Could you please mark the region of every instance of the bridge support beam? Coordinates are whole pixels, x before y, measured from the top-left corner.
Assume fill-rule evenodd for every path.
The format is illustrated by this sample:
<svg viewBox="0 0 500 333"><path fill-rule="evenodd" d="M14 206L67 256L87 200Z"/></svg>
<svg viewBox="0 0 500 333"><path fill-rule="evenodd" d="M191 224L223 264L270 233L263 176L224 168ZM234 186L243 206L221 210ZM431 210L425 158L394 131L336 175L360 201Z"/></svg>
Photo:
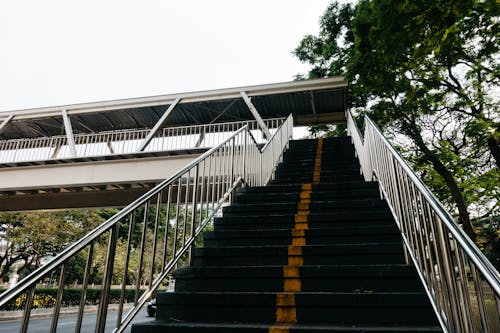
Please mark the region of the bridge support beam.
<svg viewBox="0 0 500 333"><path fill-rule="evenodd" d="M65 128L66 138L67 136L67 141L71 154L72 157L77 157L76 149L72 127L71 122L66 109L62 109L62 115Z"/></svg>
<svg viewBox="0 0 500 333"><path fill-rule="evenodd" d="M254 118L255 118L259 126L263 132L266 138L269 139L271 136L271 134L265 123L255 107L246 93L247 92L241 91L240 94L247 105Z"/></svg>
<svg viewBox="0 0 500 333"><path fill-rule="evenodd" d="M146 138L142 141L138 149L138 152L141 152L145 150L145 149L151 141L160 128L172 112L181 99L177 98L178 99L175 99L173 103L169 105L168 109L165 112L160 118L155 125L148 134Z"/></svg>
<svg viewBox="0 0 500 333"><path fill-rule="evenodd" d="M195 145L196 148L200 147L205 137L205 128L202 128L199 135L198 139Z"/></svg>
<svg viewBox="0 0 500 333"><path fill-rule="evenodd" d="M11 115L7 117L0 125L0 135L4 129L5 129L8 124L14 117L14 115Z"/></svg>

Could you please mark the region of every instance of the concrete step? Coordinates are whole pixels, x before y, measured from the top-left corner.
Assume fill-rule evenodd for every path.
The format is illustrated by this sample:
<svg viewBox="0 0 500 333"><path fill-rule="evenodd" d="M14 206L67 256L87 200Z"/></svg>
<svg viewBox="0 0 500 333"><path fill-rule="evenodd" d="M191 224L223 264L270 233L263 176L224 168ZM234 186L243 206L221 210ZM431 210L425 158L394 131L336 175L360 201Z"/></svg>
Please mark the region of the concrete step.
<svg viewBox="0 0 500 333"><path fill-rule="evenodd" d="M395 225L374 225L372 226L343 226L328 228L311 228L304 230L305 240L308 245L343 244L361 242L379 242L390 241L394 242L402 240L399 231ZM292 232L291 228L276 229L224 230L217 228L213 231L204 233L204 247L240 246L273 245L288 245L292 244Z"/></svg>
<svg viewBox="0 0 500 333"><path fill-rule="evenodd" d="M374 207L359 205L360 206L346 207L336 207L334 211L321 210L308 214L308 220L313 221L316 217L321 218L327 218L331 220L335 220L342 219L346 217L350 217L350 220L360 220L372 217L391 217L389 207L378 207L375 205ZM271 211L243 211L235 209L229 209L225 211L223 216L228 218L237 216L244 220L248 218L254 218L258 217L258 220L267 220L271 217L287 215L290 216L295 216L298 206L296 206L295 210ZM263 216L263 213L269 213L267 214Z"/></svg>
<svg viewBox="0 0 500 333"><path fill-rule="evenodd" d="M374 199L381 198L378 189L372 188L359 188L361 189L345 190L343 191L339 189L328 191L315 191L311 193L311 201L331 201L340 199L347 200L362 198L367 199ZM233 198L233 204L268 202L299 202L300 198L300 191L287 193L285 192L263 192L258 195L253 195L249 193L238 192Z"/></svg>
<svg viewBox="0 0 500 333"><path fill-rule="evenodd" d="M302 248L302 253L304 265L329 265L352 264L404 264L405 260L403 255L401 242L363 243L328 245L307 245ZM232 246L201 248L195 249L194 256L194 266L238 266L261 265L265 266L274 265L288 265L288 246L277 246Z"/></svg>
<svg viewBox="0 0 500 333"><path fill-rule="evenodd" d="M315 200L309 203L309 210L317 212L327 211L334 215L337 210L360 209L376 209L387 210L388 208L386 202L379 199L354 199L350 198L349 200L335 200L323 201ZM269 203L265 202L259 203L234 203L231 205L223 208L223 214L237 213L248 214L265 214L268 212L272 212L276 213L281 212L288 212L296 213L298 209L298 202L273 202Z"/></svg>
<svg viewBox="0 0 500 333"><path fill-rule="evenodd" d="M436 320L434 314L429 306L427 296L422 292L370 292L348 293L316 292L300 292L290 294L295 300L297 322L303 324L325 324L332 323L337 324L370 325L425 325L434 324ZM157 318L170 321L211 322L272 323L276 322L276 313L277 293L251 292L222 293L218 292L175 292L157 294Z"/></svg>
<svg viewBox="0 0 500 333"><path fill-rule="evenodd" d="M338 211L333 215L327 212L319 213L310 213L307 218L308 222L308 228L326 228L346 225L353 226L391 225L396 224L388 210L375 209L377 210L367 210L363 211L355 210ZM228 213L223 218L214 218L214 225L218 230L237 229L268 229L293 228L295 224L295 213L270 213L264 216L254 215L241 215Z"/></svg>
<svg viewBox="0 0 500 333"><path fill-rule="evenodd" d="M145 333L158 332L181 333L230 333L234 332L241 333L269 333L271 327L279 327L279 325L263 324L227 323L197 323L171 322L159 320L132 326L132 333ZM293 325L285 325L287 332L294 333L324 333L328 332L349 333L374 332L395 332L412 333L435 332L442 332L441 328L434 326L403 326L357 325L353 326L347 325L313 325L295 324Z"/></svg>
<svg viewBox="0 0 500 333"><path fill-rule="evenodd" d="M354 181L364 181L363 176L358 174L351 175L334 175L321 177L321 181L333 183L337 182ZM271 186L277 184L286 184L309 183L313 182L313 178L308 176L297 178L298 177L289 178L279 178L271 180L269 183Z"/></svg>
<svg viewBox="0 0 500 333"><path fill-rule="evenodd" d="M308 265L298 268L301 282L301 290L305 292L316 291L341 292L374 292L397 291L415 291L422 292L423 288L414 268L404 264L396 264L386 265L378 264L376 265L318 265L312 266ZM176 291L218 292L278 292L283 291L283 266L242 266L235 270L233 266L220 266L206 267L191 267L178 270L174 274L176 281Z"/></svg>
<svg viewBox="0 0 500 333"><path fill-rule="evenodd" d="M324 192L339 191L343 192L360 189L374 189L378 191L378 186L376 182L366 182L363 180L356 180L354 181L349 181L329 183L324 181L316 184L310 183L312 188L312 194L319 192ZM277 184L273 185L256 187L243 187L237 190L237 194L270 193L300 193L302 190L302 184Z"/></svg>

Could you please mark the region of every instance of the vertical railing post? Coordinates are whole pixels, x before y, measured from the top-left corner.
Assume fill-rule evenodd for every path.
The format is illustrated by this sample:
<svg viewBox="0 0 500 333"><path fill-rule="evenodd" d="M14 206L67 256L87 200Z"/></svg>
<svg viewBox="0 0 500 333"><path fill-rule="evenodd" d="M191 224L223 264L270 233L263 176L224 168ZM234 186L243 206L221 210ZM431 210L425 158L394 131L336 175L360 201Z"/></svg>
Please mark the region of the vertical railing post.
<svg viewBox="0 0 500 333"><path fill-rule="evenodd" d="M259 159L259 174L260 172L259 178L260 178L259 182L259 186L263 186L264 185L263 182L263 154L259 154L260 158Z"/></svg>
<svg viewBox="0 0 500 333"><path fill-rule="evenodd" d="M234 165L235 151L236 141L236 137L233 137L232 141L231 139L231 153L230 168L229 183L229 187L231 187L234 181ZM229 196L229 203L232 203L233 195L232 191L231 194Z"/></svg>
<svg viewBox="0 0 500 333"><path fill-rule="evenodd" d="M183 233L182 242L182 247L184 248L186 243L187 229L188 212L189 192L190 179L191 175L191 170L190 170L186 172L186 191L184 199L184 208L183 225L182 229Z"/></svg>
<svg viewBox="0 0 500 333"><path fill-rule="evenodd" d="M127 240L127 244L124 262L124 269L120 294L120 299L117 317L117 326L118 328L121 324L123 312L123 302L124 304L126 286L128 282L128 270L129 266L130 254L132 246L132 241L133 233L135 225L135 212L129 213L129 227Z"/></svg>
<svg viewBox="0 0 500 333"><path fill-rule="evenodd" d="M115 256L119 225L115 224L111 229L110 232L104 270L103 282L102 284L100 301L98 309L96 327L96 332L100 333L104 333L106 322L110 293L110 288L112 279Z"/></svg>
<svg viewBox="0 0 500 333"><path fill-rule="evenodd" d="M367 175L365 176L365 180L369 181L373 181L374 170L372 162L372 156L373 144L372 139L370 133L370 126L368 126L368 122L365 117L364 124L365 132L363 146L363 153L365 161Z"/></svg>
<svg viewBox="0 0 500 333"><path fill-rule="evenodd" d="M177 183L177 189L175 217L175 223L173 227L174 229L174 233L172 249L172 257L175 258L177 257L177 241L179 229L179 218L180 202L182 187L182 177L179 177Z"/></svg>
<svg viewBox="0 0 500 333"><path fill-rule="evenodd" d="M249 178L248 180L247 172L246 159L247 161L246 155L247 151L248 139L248 135L249 137L248 131L245 131L243 135L242 144L242 167L241 165L242 172L242 176L246 184L248 184Z"/></svg>
<svg viewBox="0 0 500 333"><path fill-rule="evenodd" d="M26 333L28 328L31 311L35 292L36 285L34 285L25 293L26 297L26 301L23 314L22 327L21 325L20 332L22 333Z"/></svg>
<svg viewBox="0 0 500 333"><path fill-rule="evenodd" d="M139 260L137 270L137 274L136 287L135 294L134 305L136 305L139 297L139 292L141 284L142 274L142 268L144 259L144 255L146 243L147 227L149 211L150 203L148 199L144 206L143 218L143 222L141 238L141 244L139 250Z"/></svg>
<svg viewBox="0 0 500 333"><path fill-rule="evenodd" d="M195 227L197 208L198 193L199 173L199 164L197 164L195 168L195 173L194 177L193 190L192 211L191 216L191 223L190 238L194 238L195 232ZM194 255L195 243L194 240L190 247L188 257L189 265L192 266Z"/></svg>
<svg viewBox="0 0 500 333"><path fill-rule="evenodd" d="M483 306L485 302L484 301L484 295L481 283L481 280L478 273L477 274L477 269L472 264L471 267L471 271L474 283L475 290L478 303L478 307L480 318L481 324L484 331L484 332L488 332L488 322L486 312Z"/></svg>
<svg viewBox="0 0 500 333"><path fill-rule="evenodd" d="M75 333L81 333L81 327L83 319L85 305L86 301L87 293L87 289L89 280L90 270L92 265L92 261L94 248L94 243L91 243L89 247L85 268L85 271L82 285L80 301L75 331Z"/></svg>
<svg viewBox="0 0 500 333"><path fill-rule="evenodd" d="M63 294L65 283L66 266L64 263L61 267L59 282L57 295L56 298L56 303L54 309L53 315L50 332L55 333L57 330L57 328L60 312L62 301Z"/></svg>
<svg viewBox="0 0 500 333"><path fill-rule="evenodd" d="M150 266L149 283L149 287L152 287L155 269L156 256L157 252L157 240L159 225L160 216L160 212L162 201L162 192L159 192L157 195L156 209L155 216L154 225L153 242L153 246Z"/></svg>

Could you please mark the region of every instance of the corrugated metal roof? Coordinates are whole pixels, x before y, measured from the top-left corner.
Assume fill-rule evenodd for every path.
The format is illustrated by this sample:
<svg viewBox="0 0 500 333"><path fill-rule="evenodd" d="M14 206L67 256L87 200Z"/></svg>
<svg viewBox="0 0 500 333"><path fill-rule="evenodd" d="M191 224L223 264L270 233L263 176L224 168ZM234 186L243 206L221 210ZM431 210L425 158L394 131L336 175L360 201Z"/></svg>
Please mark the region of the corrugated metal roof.
<svg viewBox="0 0 500 333"><path fill-rule="evenodd" d="M138 128L152 128L171 103L177 98L181 99L165 123L163 127L190 125L254 119L252 114L238 92L245 91L263 119L285 117L292 113L296 125L308 125L340 121L344 120L347 91L347 82L341 77L299 81L189 93L138 98L112 101L69 105L46 108L0 112L0 124L11 115L15 116L0 134L1 139L9 139L60 135L65 133L61 110L65 109L70 116L74 133L87 133Z"/></svg>

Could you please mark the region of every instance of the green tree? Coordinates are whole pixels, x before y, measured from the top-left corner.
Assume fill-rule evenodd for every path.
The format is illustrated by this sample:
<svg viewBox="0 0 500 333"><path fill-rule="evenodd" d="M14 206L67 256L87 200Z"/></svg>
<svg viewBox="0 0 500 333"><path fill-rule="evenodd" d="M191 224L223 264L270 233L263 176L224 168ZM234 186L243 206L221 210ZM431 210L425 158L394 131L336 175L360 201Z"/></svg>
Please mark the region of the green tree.
<svg viewBox="0 0 500 333"><path fill-rule="evenodd" d="M443 202L457 212L458 219L471 239L477 238L471 222L471 215L485 218L499 215L499 149L500 131L498 105L494 98L498 91L499 76L498 23L498 4L494 1L455 1L447 0L429 1L363 0L354 5L331 4L321 19L321 30L318 36L306 36L295 51L299 59L313 65L309 76L345 75L350 81L350 107L369 114L388 133L405 148L403 152L412 162L414 167Z"/></svg>
<svg viewBox="0 0 500 333"><path fill-rule="evenodd" d="M71 211L39 211L20 213L0 213L0 233L4 242L3 249L0 253L0 279L6 278L13 265L21 265L20 274L22 276L41 266L43 258L54 256L67 246L104 221L104 219L100 214L106 216L111 210L103 210L99 211L93 210L73 210ZM80 261L75 259L70 263L76 266L67 271L73 274L78 271L77 267L82 266L81 261L86 259L78 257ZM71 276L68 281L72 281L75 277Z"/></svg>

